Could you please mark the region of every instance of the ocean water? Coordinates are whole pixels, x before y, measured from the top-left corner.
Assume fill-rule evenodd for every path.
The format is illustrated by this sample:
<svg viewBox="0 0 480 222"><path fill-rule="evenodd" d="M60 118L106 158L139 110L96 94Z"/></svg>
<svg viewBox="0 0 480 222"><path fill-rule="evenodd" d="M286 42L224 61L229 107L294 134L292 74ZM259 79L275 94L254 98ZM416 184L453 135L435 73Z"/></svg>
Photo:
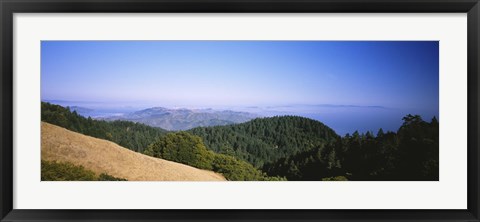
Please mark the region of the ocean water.
<svg viewBox="0 0 480 222"><path fill-rule="evenodd" d="M347 133L351 134L356 131L360 133L365 133L368 131L374 132L376 134L381 127L385 131L397 131L403 122L402 118L409 113L397 110L393 110L370 108L355 108L347 110L337 108L337 109L314 113L308 113L301 115L303 116L320 121L335 130L337 134L344 136Z"/></svg>
<svg viewBox="0 0 480 222"><path fill-rule="evenodd" d="M309 118L320 121L333 129L338 134L343 136L348 133L351 134L356 131L363 133L370 131L376 134L381 127L385 131L397 131L403 123L402 118L409 114L415 115L419 115L426 121L430 122L435 115L438 120L438 112L435 112L435 109L430 110L418 110L382 107L376 106L344 106L322 105L320 106L296 106L274 107L269 107L262 109L256 107L257 111L252 109L249 111L265 116L288 115L295 115Z"/></svg>

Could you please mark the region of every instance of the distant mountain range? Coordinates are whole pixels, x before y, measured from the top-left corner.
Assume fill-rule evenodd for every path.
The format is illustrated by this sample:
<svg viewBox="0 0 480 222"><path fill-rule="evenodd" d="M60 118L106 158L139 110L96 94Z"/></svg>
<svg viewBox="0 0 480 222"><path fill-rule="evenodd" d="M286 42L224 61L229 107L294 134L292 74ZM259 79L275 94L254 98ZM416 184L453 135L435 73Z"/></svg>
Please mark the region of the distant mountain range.
<svg viewBox="0 0 480 222"><path fill-rule="evenodd" d="M90 116L88 115L94 111L93 109L77 106L71 106L69 107L71 111L74 111L81 115L86 116Z"/></svg>
<svg viewBox="0 0 480 222"><path fill-rule="evenodd" d="M187 109L183 108L177 109L172 109L161 107L154 107L122 115L102 118L102 119L110 121L117 120L123 120L141 123L151 126L158 127L163 129L176 131L181 130L188 130L196 127L219 126L246 122L255 118L259 117L258 115L246 112L240 112L228 110L198 109Z"/></svg>

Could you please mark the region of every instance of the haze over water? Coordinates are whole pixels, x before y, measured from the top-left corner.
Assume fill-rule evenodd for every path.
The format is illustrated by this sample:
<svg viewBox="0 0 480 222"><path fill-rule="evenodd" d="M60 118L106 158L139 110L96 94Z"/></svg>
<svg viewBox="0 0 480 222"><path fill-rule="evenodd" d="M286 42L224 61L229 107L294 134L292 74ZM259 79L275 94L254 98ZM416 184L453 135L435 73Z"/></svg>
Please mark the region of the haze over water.
<svg viewBox="0 0 480 222"><path fill-rule="evenodd" d="M41 77L42 101L53 101L59 105L93 108L100 115L129 112L151 107L213 108L256 113L263 116L284 115L299 115L319 120L332 128L341 135L357 130L361 132L371 131L375 132L379 129L397 131L405 114L418 114L428 121L434 116L438 116L439 91L438 78L438 41L409 42L389 41L200 41L42 41Z"/></svg>

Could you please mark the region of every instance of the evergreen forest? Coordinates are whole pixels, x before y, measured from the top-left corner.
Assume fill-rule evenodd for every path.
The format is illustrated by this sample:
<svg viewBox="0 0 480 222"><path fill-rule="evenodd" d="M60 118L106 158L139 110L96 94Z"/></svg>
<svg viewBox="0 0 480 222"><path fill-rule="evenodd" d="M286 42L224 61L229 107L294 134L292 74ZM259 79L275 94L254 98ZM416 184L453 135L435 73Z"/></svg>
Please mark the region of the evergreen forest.
<svg viewBox="0 0 480 222"><path fill-rule="evenodd" d="M279 116L254 119L244 123L221 126L199 127L184 131L171 131L127 121L108 121L85 118L69 108L42 102L41 107L41 120L82 134L111 141L136 152L220 173L228 180L263 181L280 180L301 181L439 181L439 124L436 118L427 121L416 115L406 115L403 119L403 123L396 132L389 131L385 132L381 129L376 132L360 133L356 131L344 136L337 135L333 130L319 121L297 116ZM108 175L96 175L71 165L60 165L56 163L42 162L42 180L46 171L45 177L56 178L55 169L69 174L78 174L78 178L88 180L122 180ZM76 176L68 176L66 180Z"/></svg>

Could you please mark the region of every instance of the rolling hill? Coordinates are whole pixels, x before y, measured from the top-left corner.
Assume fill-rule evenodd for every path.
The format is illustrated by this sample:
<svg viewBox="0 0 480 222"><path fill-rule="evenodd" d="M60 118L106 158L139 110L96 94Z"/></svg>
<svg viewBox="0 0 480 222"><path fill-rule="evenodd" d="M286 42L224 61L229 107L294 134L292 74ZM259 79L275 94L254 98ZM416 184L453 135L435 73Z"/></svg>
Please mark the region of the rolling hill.
<svg viewBox="0 0 480 222"><path fill-rule="evenodd" d="M120 146L112 142L83 135L48 123L42 122L41 131L41 154L42 160L62 162L68 162L73 164L82 166L98 174L106 173L115 177L124 178L130 181L221 181L226 179L221 175L210 171L198 169L190 166L174 162L152 157L135 152Z"/></svg>
<svg viewBox="0 0 480 222"><path fill-rule="evenodd" d="M145 124L151 126L174 131L191 129L196 127L226 125L237 123L242 123L258 117L257 115L245 112L239 112L228 110L223 110L221 111L209 109L171 109L160 107L154 107L152 108L146 109L123 115L103 118L105 120L122 120L135 122Z"/></svg>
<svg viewBox="0 0 480 222"><path fill-rule="evenodd" d="M166 133L166 131L162 129L149 126L143 124L126 121L107 121L97 120L79 115L74 109L72 112L71 108L44 102L41 103L41 121L65 128L72 131L97 138L111 141L121 146L137 152L143 152L143 149L153 142L157 137Z"/></svg>
<svg viewBox="0 0 480 222"><path fill-rule="evenodd" d="M259 118L243 123L225 126L204 127L200 127L187 131L202 138L205 145L215 152L229 155L246 161L252 164L256 167L261 168L263 164L276 161L280 158L292 155L298 152L303 152L318 147L322 147L335 141L339 136L329 127L318 121L303 117L295 116L275 116L277 117Z"/></svg>

